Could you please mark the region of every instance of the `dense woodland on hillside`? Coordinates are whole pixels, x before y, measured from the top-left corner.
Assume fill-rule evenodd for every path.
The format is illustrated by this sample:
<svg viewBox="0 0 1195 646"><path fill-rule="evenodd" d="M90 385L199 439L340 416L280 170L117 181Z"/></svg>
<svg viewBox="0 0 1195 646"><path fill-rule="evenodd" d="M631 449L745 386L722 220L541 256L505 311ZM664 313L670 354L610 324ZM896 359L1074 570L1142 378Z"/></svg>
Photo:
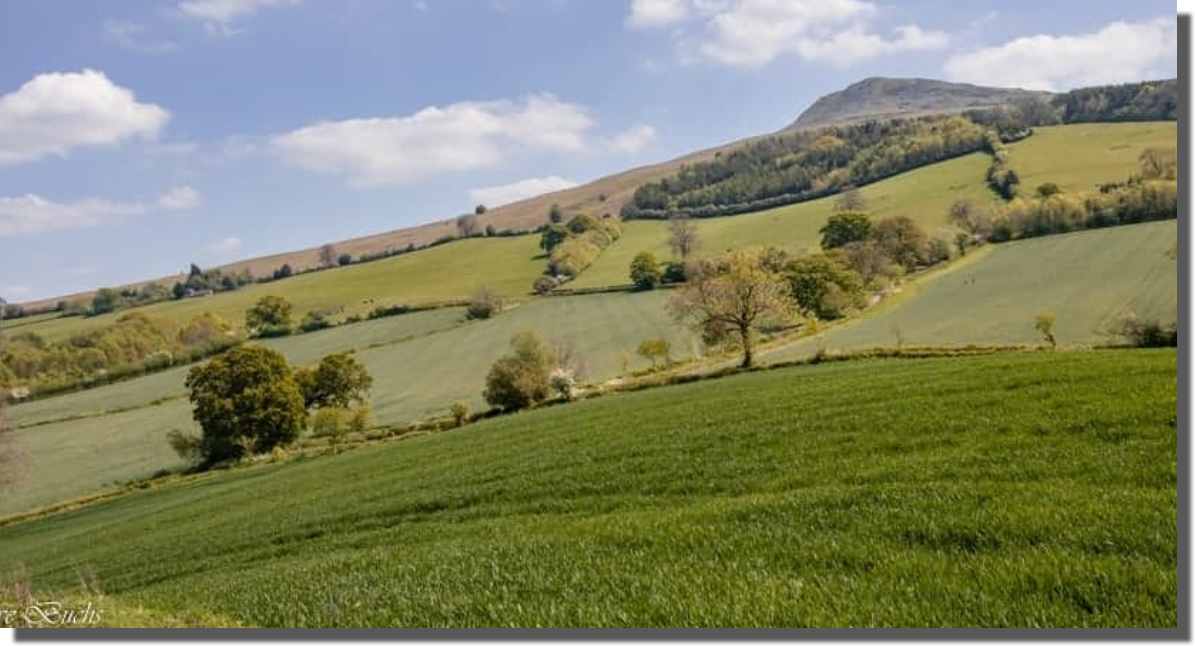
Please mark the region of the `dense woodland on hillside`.
<svg viewBox="0 0 1195 646"><path fill-rule="evenodd" d="M845 187L867 184L916 167L984 149L998 155L999 144L1025 136L1031 127L1066 123L1171 120L1177 119L1177 82L1173 80L1079 89L1055 96L1051 101L1028 100L1004 108L972 111L957 116L917 118L783 133L761 140L707 162L684 167L676 175L641 186L621 212L624 219L662 219L681 212L696 218L731 215L814 199L839 192ZM1001 173L998 192L1011 199L1006 173ZM986 136L990 130L996 132L996 140Z"/></svg>

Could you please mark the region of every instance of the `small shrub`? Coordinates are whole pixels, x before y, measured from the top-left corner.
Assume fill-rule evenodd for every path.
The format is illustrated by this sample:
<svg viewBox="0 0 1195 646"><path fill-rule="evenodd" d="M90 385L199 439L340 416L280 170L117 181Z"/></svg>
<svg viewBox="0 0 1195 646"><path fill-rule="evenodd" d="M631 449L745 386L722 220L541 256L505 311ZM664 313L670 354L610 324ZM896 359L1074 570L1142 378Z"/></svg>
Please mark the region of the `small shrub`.
<svg viewBox="0 0 1195 646"><path fill-rule="evenodd" d="M1042 333L1045 340L1052 349L1056 349L1057 345L1056 339L1052 331L1055 323L1055 316L1047 311L1036 315L1034 325L1036 330Z"/></svg>
<svg viewBox="0 0 1195 646"><path fill-rule="evenodd" d="M459 427L465 424L468 419L470 411L467 402L457 400L451 407L451 413L456 426Z"/></svg>
<svg viewBox="0 0 1195 646"><path fill-rule="evenodd" d="M554 278L545 275L539 277L534 281L533 286L535 293L542 295L549 293L557 287L558 283Z"/></svg>
<svg viewBox="0 0 1195 646"><path fill-rule="evenodd" d="M501 311L503 304L502 300L495 294L487 288L483 288L474 294L467 307L467 311L466 315L469 320L482 320L491 318L492 316Z"/></svg>

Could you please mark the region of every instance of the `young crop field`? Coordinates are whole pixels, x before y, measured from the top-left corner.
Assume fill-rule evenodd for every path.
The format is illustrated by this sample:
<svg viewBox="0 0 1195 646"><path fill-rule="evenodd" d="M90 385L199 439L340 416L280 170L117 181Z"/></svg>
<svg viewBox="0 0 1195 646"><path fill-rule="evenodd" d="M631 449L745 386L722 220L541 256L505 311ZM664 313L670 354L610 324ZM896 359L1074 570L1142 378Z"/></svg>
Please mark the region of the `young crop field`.
<svg viewBox="0 0 1195 646"><path fill-rule="evenodd" d="M879 309L783 348L760 353L762 359L772 361L808 356L821 349L838 350L897 345L1035 344L1044 342L1041 333L1034 328L1034 318L1046 311L1056 316L1054 333L1060 345L1086 345L1118 341L1107 332L1111 324L1126 313L1171 323L1176 319L1178 263L1169 253L1177 241L1177 221L1168 221L1077 232L988 246L966 258L911 284Z"/></svg>
<svg viewBox="0 0 1195 646"><path fill-rule="evenodd" d="M483 422L461 429L341 454L211 475L0 528L0 573L27 567L36 596L77 593L81 568L94 568L109 623L144 623L147 617L185 615L216 623L267 626L1177 626L1177 354L1173 349L1012 354L950 359L860 361L767 371L556 406Z"/></svg>
<svg viewBox="0 0 1195 646"><path fill-rule="evenodd" d="M692 338L669 319L665 309L667 290L643 294L608 294L540 299L514 308L490 320L464 324L462 309L452 308L415 313L263 342L278 349L294 364L310 363L329 353L353 350L374 378L372 406L376 423L393 425L445 414L456 400L467 401L474 412L488 408L481 396L486 373L496 359L507 352L510 337L520 330L534 330L551 343L568 343L583 360L590 380L605 380L622 373L623 353L629 353L628 367L634 371L650 364L634 353L640 341L659 336L671 341L674 359L690 358L697 351ZM195 431L184 383L189 365L106 386L31 402L10 408L10 418L18 424L18 439L40 468L30 471L26 486L0 503L0 516L95 492L116 482L149 475L158 469L176 467L179 462L165 441L169 430Z"/></svg>

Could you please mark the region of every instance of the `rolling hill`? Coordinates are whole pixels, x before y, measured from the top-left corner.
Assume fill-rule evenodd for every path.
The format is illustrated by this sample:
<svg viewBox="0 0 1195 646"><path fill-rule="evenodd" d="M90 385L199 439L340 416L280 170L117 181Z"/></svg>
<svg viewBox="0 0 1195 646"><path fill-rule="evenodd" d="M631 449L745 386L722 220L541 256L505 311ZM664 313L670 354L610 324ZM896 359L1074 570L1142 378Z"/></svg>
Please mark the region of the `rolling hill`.
<svg viewBox="0 0 1195 646"><path fill-rule="evenodd" d="M1146 147L1175 147L1178 130L1174 122L1129 123L1068 125L1037 128L1033 136L1008 146L1012 166L1022 177L1024 186L1031 188L1045 182L1055 182L1068 191L1093 191L1101 183L1122 181L1139 169L1139 156ZM984 179L991 158L982 152L972 154L916 169L861 188L869 213L876 219L899 215L910 217L930 233L949 231L946 212L953 201L967 198L980 205L996 202ZM748 245L769 245L793 251L818 249L820 238L819 229L833 212L835 198L831 197L740 215L696 220L702 247L698 252L708 254ZM665 222L650 220L626 222L623 236L571 285L580 288L627 284L630 260L640 251L650 251L660 259L670 259Z"/></svg>
<svg viewBox="0 0 1195 646"><path fill-rule="evenodd" d="M795 123L778 131L865 120L879 120L912 115L956 112L971 108L990 107L1041 94L1014 89L989 88L921 79L870 78L821 98L803 112ZM567 212L616 213L640 185L674 174L684 166L704 161L769 135L765 133L597 179L577 187L531 198L491 209L479 219L481 226L492 225L501 230L530 230L544 223L550 206L557 203ZM453 217L435 222L357 238L335 242L338 251L358 257L406 247L410 244L422 246L456 233ZM234 273L247 270L257 277L267 275L285 263L301 270L320 266L319 245L315 247L230 263L217 268ZM51 308L61 301L89 300L94 292L88 291L23 303L29 309ZM170 283L187 278L181 273L119 286L123 288L139 288L153 282Z"/></svg>
<svg viewBox="0 0 1195 646"><path fill-rule="evenodd" d="M412 440L360 448L337 456L215 473L0 528L0 572L26 567L35 596L100 602L110 625L135 624L145 617L191 617L191 623L260 626L1176 626L1178 607L1177 537L1177 354L1173 349L1066 353L1029 353L953 359L861 361L767 371L535 410ZM90 572L105 596L97 600L78 593L81 572Z"/></svg>

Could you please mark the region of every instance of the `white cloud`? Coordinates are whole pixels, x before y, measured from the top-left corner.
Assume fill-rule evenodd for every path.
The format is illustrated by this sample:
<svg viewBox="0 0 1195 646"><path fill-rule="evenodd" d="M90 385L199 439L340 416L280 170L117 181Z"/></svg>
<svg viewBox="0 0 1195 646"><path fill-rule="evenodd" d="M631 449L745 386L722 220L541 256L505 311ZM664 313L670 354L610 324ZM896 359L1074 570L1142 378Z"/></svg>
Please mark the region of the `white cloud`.
<svg viewBox="0 0 1195 646"><path fill-rule="evenodd" d="M230 236L210 243L205 246L205 250L212 253L221 254L225 254L230 253L238 249L242 246L243 242L240 238L234 236Z"/></svg>
<svg viewBox="0 0 1195 646"><path fill-rule="evenodd" d="M1173 66L1177 53L1177 32L1174 17L1132 23L1114 22L1093 33L1074 35L1052 35L1044 34L1019 38L1000 45L953 56L944 65L945 74L951 79L989 85L1022 87L1030 89L1053 90L1140 80L1155 74L1156 66Z"/></svg>
<svg viewBox="0 0 1195 646"><path fill-rule="evenodd" d="M673 27L678 59L687 65L705 60L736 67L761 67L784 55L794 55L806 60L840 66L892 53L941 49L947 45L949 36L939 31L927 31L915 25L897 26L890 35L873 32L869 25L879 12L877 5L860 0L634 0L626 24L631 28Z"/></svg>
<svg viewBox="0 0 1195 646"><path fill-rule="evenodd" d="M644 124L635 126L620 134L609 142L609 149L620 154L635 154L650 146L657 138L657 132L654 127Z"/></svg>
<svg viewBox="0 0 1195 646"><path fill-rule="evenodd" d="M64 156L75 147L115 145L134 136L152 140L169 118L168 112L159 106L137 102L132 91L114 84L101 72L86 69L80 73L51 73L38 75L13 92L0 97L0 165L29 161L50 155Z"/></svg>
<svg viewBox="0 0 1195 646"><path fill-rule="evenodd" d="M168 40L157 40L146 37L144 26L137 23L112 20L105 20L103 24L103 39L107 42L133 52L152 54L170 53L177 49L177 44Z"/></svg>
<svg viewBox="0 0 1195 646"><path fill-rule="evenodd" d="M631 11L626 20L627 28L638 29L665 27L682 22L690 16L693 3L688 0L632 0Z"/></svg>
<svg viewBox="0 0 1195 646"><path fill-rule="evenodd" d="M228 36L236 33L233 23L239 18L253 14L263 9L288 7L300 4L301 0L190 0L178 3L177 7L184 16L203 22L210 34Z"/></svg>
<svg viewBox="0 0 1195 646"><path fill-rule="evenodd" d="M556 176L530 178L503 185L493 186L469 190L470 199L479 204L483 204L489 207L496 207L547 193L568 189L577 186L576 182Z"/></svg>
<svg viewBox="0 0 1195 646"><path fill-rule="evenodd" d="M401 184L436 174L495 166L519 152L581 152L588 148L585 135L595 124L583 107L561 101L549 94L539 94L517 101L463 102L441 107L427 107L410 116L321 122L274 137L271 142L274 150L284 161L314 171L343 177L354 186L362 187Z"/></svg>
<svg viewBox="0 0 1195 646"><path fill-rule="evenodd" d="M118 202L95 198L68 203L55 202L33 194L12 197L0 196L0 237L10 237L32 235L52 230L93 227L154 211L175 211L193 208L199 204L199 194L189 187L176 187L150 203L138 201Z"/></svg>
<svg viewBox="0 0 1195 646"><path fill-rule="evenodd" d="M191 210L201 205L201 197L198 191L189 186L178 186L159 197L156 203L159 209L169 211L178 211Z"/></svg>

